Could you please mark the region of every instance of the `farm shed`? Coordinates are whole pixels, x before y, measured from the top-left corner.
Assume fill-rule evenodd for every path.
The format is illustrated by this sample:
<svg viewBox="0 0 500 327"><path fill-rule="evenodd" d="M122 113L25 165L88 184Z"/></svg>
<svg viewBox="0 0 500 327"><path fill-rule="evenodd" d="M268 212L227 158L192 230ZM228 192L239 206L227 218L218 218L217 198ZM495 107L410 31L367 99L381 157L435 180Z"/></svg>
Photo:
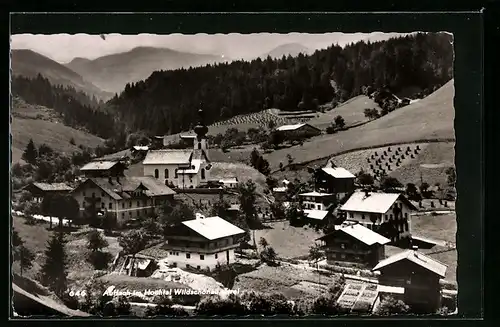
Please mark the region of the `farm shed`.
<svg viewBox="0 0 500 327"><path fill-rule="evenodd" d="M403 251L379 262L372 270L380 272L379 281L379 285L404 288L404 302L408 305L412 307L412 311L425 313L434 312L441 307L441 292L440 279L445 277L447 266L440 262L419 252L415 246L414 249Z"/></svg>
<svg viewBox="0 0 500 327"><path fill-rule="evenodd" d="M321 134L321 130L306 123L299 124L289 125L284 125L277 128L277 130L284 133L286 139L307 138L319 135Z"/></svg>

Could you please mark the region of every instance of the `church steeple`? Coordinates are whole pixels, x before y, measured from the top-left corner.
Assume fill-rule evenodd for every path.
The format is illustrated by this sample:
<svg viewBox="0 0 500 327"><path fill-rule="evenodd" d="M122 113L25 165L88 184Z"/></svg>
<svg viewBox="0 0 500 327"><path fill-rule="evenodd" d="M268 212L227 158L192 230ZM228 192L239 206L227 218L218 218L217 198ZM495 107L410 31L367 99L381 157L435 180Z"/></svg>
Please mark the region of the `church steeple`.
<svg viewBox="0 0 500 327"><path fill-rule="evenodd" d="M208 133L208 127L205 125L204 120L204 112L202 108L201 107L198 111L198 114L199 118L198 123L194 128L194 132L196 133L198 141L202 141L201 140L206 138L206 134Z"/></svg>

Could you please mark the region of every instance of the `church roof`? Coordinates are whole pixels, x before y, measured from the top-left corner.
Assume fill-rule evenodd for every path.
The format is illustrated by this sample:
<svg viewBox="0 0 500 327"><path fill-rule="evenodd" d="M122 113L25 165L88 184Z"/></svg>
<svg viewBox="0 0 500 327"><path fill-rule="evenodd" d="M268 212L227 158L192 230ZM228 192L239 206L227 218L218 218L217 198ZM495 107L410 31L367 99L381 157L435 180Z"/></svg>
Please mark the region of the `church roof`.
<svg viewBox="0 0 500 327"><path fill-rule="evenodd" d="M191 150L166 149L162 150L149 150L143 162L144 165L153 164L189 164L193 151Z"/></svg>

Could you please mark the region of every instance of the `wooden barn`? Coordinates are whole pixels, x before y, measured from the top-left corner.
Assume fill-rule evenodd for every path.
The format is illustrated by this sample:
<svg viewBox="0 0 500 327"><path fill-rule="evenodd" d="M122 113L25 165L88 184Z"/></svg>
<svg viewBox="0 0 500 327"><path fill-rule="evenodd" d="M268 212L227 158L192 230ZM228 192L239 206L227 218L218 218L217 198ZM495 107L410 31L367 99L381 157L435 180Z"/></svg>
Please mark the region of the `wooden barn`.
<svg viewBox="0 0 500 327"><path fill-rule="evenodd" d="M34 182L24 187L23 189L29 191L36 202L41 203L45 197L49 195L62 194L69 194L73 189L73 188L64 183L42 183Z"/></svg>
<svg viewBox="0 0 500 327"><path fill-rule="evenodd" d="M335 264L339 262L345 262L354 264L358 266L367 267L375 267L379 262L385 258L385 246L390 240L359 224L345 224L337 227L335 231L321 237L318 240L322 241L328 264Z"/></svg>
<svg viewBox="0 0 500 327"><path fill-rule="evenodd" d="M445 277L447 266L440 262L419 252L415 246L413 249L403 251L379 262L372 270L380 272L379 279L379 285L396 288L404 288L404 302L412 308L412 312L419 313L433 313L441 307L441 292L440 279Z"/></svg>
<svg viewBox="0 0 500 327"><path fill-rule="evenodd" d="M277 130L285 134L285 139L290 140L301 138L307 138L319 135L321 134L321 130L309 124L305 123L289 125L284 125L277 128Z"/></svg>

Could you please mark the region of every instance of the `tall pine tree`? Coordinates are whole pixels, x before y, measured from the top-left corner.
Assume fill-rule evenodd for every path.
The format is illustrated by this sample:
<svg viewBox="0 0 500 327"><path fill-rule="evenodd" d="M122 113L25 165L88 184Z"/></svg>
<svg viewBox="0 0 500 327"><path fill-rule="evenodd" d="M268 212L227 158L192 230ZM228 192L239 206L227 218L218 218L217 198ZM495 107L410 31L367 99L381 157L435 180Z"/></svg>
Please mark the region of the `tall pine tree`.
<svg viewBox="0 0 500 327"><path fill-rule="evenodd" d="M45 262L41 268L40 277L41 283L46 286L55 293L59 297L63 296L67 288L67 256L65 248L66 241L62 233L55 233L48 242L46 251L45 252Z"/></svg>
<svg viewBox="0 0 500 327"><path fill-rule="evenodd" d="M28 163L32 164L36 164L36 161L38 156L38 152L34 143L32 139L31 138L29 142L27 145L25 150L22 155L22 159Z"/></svg>

